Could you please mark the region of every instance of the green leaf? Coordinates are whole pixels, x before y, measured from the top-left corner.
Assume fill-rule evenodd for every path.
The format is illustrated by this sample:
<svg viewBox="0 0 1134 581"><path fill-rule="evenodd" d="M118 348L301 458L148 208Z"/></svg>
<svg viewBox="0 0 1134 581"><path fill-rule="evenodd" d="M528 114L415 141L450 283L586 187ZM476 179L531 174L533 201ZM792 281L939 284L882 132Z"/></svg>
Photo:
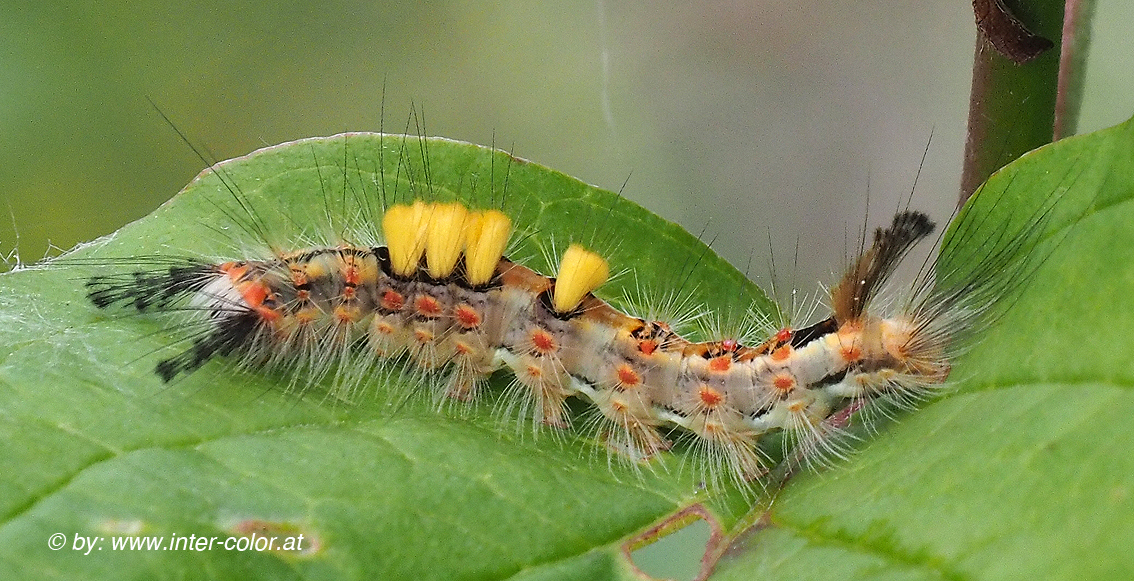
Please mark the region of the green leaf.
<svg viewBox="0 0 1134 581"><path fill-rule="evenodd" d="M538 437L493 415L491 400L466 413L451 409L439 414L428 396L399 397L420 388L400 377L378 377L351 403L329 399L319 386L300 397L281 388L281 378L234 371L220 361L168 386L151 373L154 362L184 346L185 329L170 328L171 319L98 311L84 297L83 283L92 273L127 272L145 257L179 255L242 256L256 241L256 224L269 228L277 246L335 231L355 240L375 211L357 211L357 199L460 198L478 206L504 205L528 230L514 253L544 271L539 247L578 240L611 257L614 271L631 270L603 289L609 299L640 286L658 293L675 288L719 312L773 311L761 292L687 233L608 193L533 164L466 143L361 135L299 141L224 163L217 172L206 172L156 213L57 262L0 276L0 438L9 444L0 459L0 569L17 578L453 579L635 579L622 554L625 540L666 516L702 501L727 528L750 506L735 490L710 499L682 466L680 449L655 472L608 466L605 453L582 433ZM1117 578L1130 569L1132 475L1129 386L1134 369L1123 331L1131 326L1130 216L1132 124L1035 152L1004 171L976 200L1012 199L992 210L1031 217L1048 192L1066 190L1045 224L1051 232L1036 250L1047 257L1014 307L956 367L959 390L888 426L848 462L819 474L797 475L779 495L766 519L737 545L718 571L721 578L1027 577ZM305 536L305 551L292 553L241 551L111 551L111 535L225 537L250 531ZM76 536L104 538L90 554L74 550ZM230 187L256 211L254 220L240 208ZM53 533L65 534L64 549L47 547Z"/></svg>
<svg viewBox="0 0 1134 581"><path fill-rule="evenodd" d="M224 163L200 176L154 214L57 261L0 276L0 433L8 444L0 462L0 568L22 578L181 578L190 570L209 578L280 579L624 578L630 570L622 554L623 539L679 508L707 500L721 522L733 523L749 506L735 489L711 499L677 457L670 457L653 472L608 465L606 452L580 432L533 437L528 426L502 421L489 400L470 411L439 413L428 395L400 396L424 388L395 373L379 375L350 403L334 400L318 385L302 395L286 390L287 378L238 372L220 360L167 386L152 371L156 361L186 347L184 319L97 310L85 298L84 281L93 274L126 273L159 257L191 255L248 259L256 244L285 247L336 233L361 242L384 203L416 197L459 198L475 206L503 205L525 230L514 253L540 265L540 247L579 240L611 258L613 271L630 270L602 290L611 298L631 289L677 289L722 311L773 308L757 288L686 232L611 194L535 164L478 146L443 140L356 134L284 144ZM240 551L112 551L111 536L183 536L226 537L252 530L304 536L308 545L296 553ZM76 536L102 538L94 551L74 550ZM63 533L66 546L50 551L49 536Z"/></svg>
<svg viewBox="0 0 1134 581"><path fill-rule="evenodd" d="M1001 224L1037 216L1049 195L1059 195L1035 247L1019 249L1046 258L1027 282L1016 304L952 370L958 390L889 426L843 467L797 478L776 498L773 508L720 565L713 579L1127 579L1134 568L1134 422L1134 341L1134 294L1134 125L1134 121L1094 134L1071 138L1030 153L995 175L966 211L989 215L986 241L995 237Z"/></svg>

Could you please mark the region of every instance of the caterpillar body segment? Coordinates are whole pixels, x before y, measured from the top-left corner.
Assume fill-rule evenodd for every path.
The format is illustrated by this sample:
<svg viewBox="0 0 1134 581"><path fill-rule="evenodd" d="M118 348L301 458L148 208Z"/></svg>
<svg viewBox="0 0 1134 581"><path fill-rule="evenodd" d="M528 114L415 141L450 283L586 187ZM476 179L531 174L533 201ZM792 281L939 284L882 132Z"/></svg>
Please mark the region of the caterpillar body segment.
<svg viewBox="0 0 1134 581"><path fill-rule="evenodd" d="M199 314L209 327L184 352L157 364L157 373L166 381L193 371L215 356L234 356L243 367L283 369L299 387L331 375L335 388L349 394L385 361L401 359L435 380L437 398L467 401L478 397L490 375L505 367L514 379L504 407L536 425L563 428L573 424L566 400L581 397L593 406L586 425L618 456L643 461L671 447L673 438L685 439L706 467L707 480L729 479L743 486L767 470L759 442L767 433L783 431L809 458L841 453L831 416L890 395L904 403L921 397L947 378L949 346L926 332L925 312L873 313L870 302L909 248L934 229L923 213L900 212L888 228L876 231L873 242L832 291L833 316L803 329L778 331L759 345L749 346L732 339L693 343L674 332L667 323L626 315L592 293L609 278L609 266L600 256L577 245L569 246L554 279L515 263L502 255L513 226L501 211L472 211L458 204L417 202L389 207L382 219L386 245L314 248L263 259L214 264L186 259L159 270L93 278L87 283L91 301L100 308L119 302L144 310L184 308Z"/></svg>

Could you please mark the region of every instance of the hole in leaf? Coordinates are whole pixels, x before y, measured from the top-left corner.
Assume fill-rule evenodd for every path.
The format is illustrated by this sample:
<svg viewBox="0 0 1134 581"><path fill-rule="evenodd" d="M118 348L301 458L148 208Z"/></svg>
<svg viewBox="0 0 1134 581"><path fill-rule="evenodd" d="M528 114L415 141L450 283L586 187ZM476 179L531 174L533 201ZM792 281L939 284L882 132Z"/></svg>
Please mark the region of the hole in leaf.
<svg viewBox="0 0 1134 581"><path fill-rule="evenodd" d="M701 518L695 518L689 523L659 538L653 542L631 551L630 557L634 565L642 572L655 579L671 579L677 581L690 581L697 579L702 569L702 561L712 534L712 530L708 522Z"/></svg>

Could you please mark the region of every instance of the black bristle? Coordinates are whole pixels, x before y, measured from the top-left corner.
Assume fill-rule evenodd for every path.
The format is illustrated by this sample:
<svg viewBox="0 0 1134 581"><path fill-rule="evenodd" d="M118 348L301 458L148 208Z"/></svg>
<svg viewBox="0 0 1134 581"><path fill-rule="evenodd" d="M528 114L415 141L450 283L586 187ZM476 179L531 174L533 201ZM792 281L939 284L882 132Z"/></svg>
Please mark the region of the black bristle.
<svg viewBox="0 0 1134 581"><path fill-rule="evenodd" d="M223 356L228 355L242 348L247 348L262 321L255 313L249 311L237 312L217 321L209 334L194 341L192 347L173 357L161 361L155 366L155 371L167 384L180 374L193 372L202 366L215 356Z"/></svg>

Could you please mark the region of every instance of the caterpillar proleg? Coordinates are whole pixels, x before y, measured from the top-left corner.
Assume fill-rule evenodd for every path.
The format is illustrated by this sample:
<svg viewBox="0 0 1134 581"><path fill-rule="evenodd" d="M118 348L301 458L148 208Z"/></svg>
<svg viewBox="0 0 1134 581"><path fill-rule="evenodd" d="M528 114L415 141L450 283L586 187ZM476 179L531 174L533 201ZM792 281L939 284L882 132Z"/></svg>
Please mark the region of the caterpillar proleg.
<svg viewBox="0 0 1134 581"><path fill-rule="evenodd" d="M699 480L716 490L725 484L753 491L770 467L767 439L774 435L797 461L818 465L844 452L846 418L882 413L893 406L910 407L947 386L952 361L974 333L994 319L1035 266L1036 258L1022 253L1043 230L1050 203L987 243L973 240L992 227L981 217L963 212L944 243L973 247L960 263L928 262L911 286L892 285L891 274L913 246L931 237L936 225L922 213L904 209L873 231L826 299L830 312L797 328L769 324L776 317L760 296L740 305L763 335L751 343L739 336L686 338L676 321L625 311L598 297L613 270L607 258L585 244L568 243L554 272L522 265L504 252L529 225L522 223L527 207L555 204L539 200L537 192L507 191L508 175L528 162L490 151L490 168L461 167L435 155L445 142L372 134L354 134L313 141L301 169L316 173L319 190L300 192L296 200L315 198L325 206L322 215L284 206L272 214L252 207L245 184L235 182L228 162L209 168L197 181L212 180L219 196L209 202L251 241L224 257L137 258L138 268L117 270L112 262L87 281L88 297L98 309L124 304L138 311L174 313L193 330L176 353L160 358L154 370L165 383L190 374L216 359L250 372L268 372L299 393L328 380L333 397L352 399L390 366L404 366L442 406L483 399L491 376L509 376L500 409L539 432L588 427L588 437L619 460L648 465L677 443L688 451ZM303 160L305 143L254 153L243 162L280 164L279 151ZM319 161L315 144L340 148L338 162ZM570 212L548 215L562 227L578 226ZM289 188L285 172L266 188ZM574 400L586 408L581 419L571 406ZM605 208L584 198L600 217ZM446 182L440 172L458 173Z"/></svg>

